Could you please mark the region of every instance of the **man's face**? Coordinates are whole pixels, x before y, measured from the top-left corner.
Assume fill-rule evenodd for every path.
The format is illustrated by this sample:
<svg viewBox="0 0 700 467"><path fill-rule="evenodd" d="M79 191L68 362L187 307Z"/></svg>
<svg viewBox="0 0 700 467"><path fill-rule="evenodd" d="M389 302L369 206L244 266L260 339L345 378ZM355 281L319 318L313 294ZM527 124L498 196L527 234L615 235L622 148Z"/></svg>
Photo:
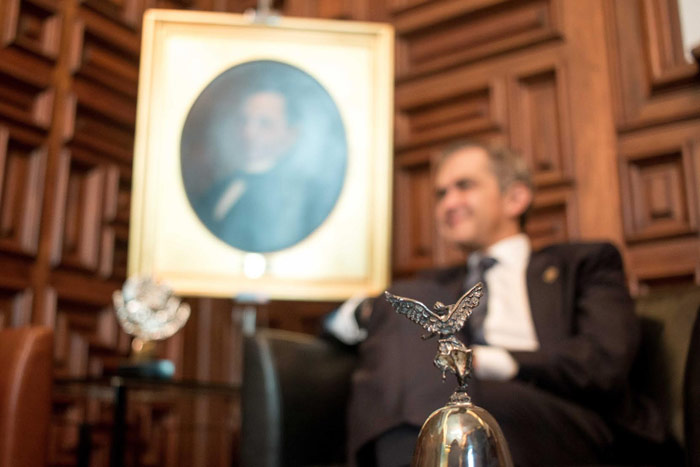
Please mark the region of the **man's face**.
<svg viewBox="0 0 700 467"><path fill-rule="evenodd" d="M296 132L289 124L287 119L285 98L279 93L266 91L253 94L245 100L242 111L244 121L242 130L244 142L246 146L246 164L249 168L266 170L290 149L296 138Z"/></svg>
<svg viewBox="0 0 700 467"><path fill-rule="evenodd" d="M436 176L436 218L440 235L446 240L467 249L479 249L487 247L499 240L519 231L517 216L513 216L512 210L509 206L507 194L501 192L498 180L492 169L486 152L480 148L464 148L450 155L441 163Z"/></svg>

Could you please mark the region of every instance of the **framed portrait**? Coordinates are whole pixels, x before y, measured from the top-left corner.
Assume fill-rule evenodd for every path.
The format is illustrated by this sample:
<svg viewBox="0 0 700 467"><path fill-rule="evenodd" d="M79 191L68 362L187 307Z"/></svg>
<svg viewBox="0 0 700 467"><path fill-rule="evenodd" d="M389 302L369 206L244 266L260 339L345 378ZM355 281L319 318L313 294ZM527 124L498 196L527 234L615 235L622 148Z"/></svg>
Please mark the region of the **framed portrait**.
<svg viewBox="0 0 700 467"><path fill-rule="evenodd" d="M387 24L289 18L281 18L270 24L257 23L245 15L150 9L144 17L134 162L129 260L129 275L149 275L167 283L180 295L226 297L254 294L278 299L341 300L359 293L376 294L385 288L389 277L392 159L393 76L393 29Z"/></svg>

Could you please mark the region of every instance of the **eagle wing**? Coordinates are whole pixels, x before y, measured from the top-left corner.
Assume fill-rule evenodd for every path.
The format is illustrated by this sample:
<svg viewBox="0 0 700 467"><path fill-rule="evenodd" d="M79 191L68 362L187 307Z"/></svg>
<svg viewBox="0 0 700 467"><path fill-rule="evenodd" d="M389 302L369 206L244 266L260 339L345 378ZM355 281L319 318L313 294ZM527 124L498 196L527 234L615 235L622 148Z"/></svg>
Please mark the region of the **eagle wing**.
<svg viewBox="0 0 700 467"><path fill-rule="evenodd" d="M454 304L445 323L445 327L449 327L452 333L457 333L464 325L467 319L471 314L473 309L477 307L483 294L483 285L480 281L469 290Z"/></svg>
<svg viewBox="0 0 700 467"><path fill-rule="evenodd" d="M408 298L394 295L385 290L385 296L387 300L392 306L397 313L405 316L412 321L420 325L425 329L432 334L438 332L442 323L441 317L432 311L421 302Z"/></svg>

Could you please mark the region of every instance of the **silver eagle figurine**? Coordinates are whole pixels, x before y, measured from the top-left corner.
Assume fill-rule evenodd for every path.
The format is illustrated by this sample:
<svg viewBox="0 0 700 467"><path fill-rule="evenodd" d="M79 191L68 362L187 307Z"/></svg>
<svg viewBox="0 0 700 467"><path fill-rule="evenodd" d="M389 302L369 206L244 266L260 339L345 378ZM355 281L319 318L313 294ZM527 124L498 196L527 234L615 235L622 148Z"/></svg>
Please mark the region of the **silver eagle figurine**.
<svg viewBox="0 0 700 467"><path fill-rule="evenodd" d="M458 299L454 305L445 305L439 301L435 303L432 310L422 303L416 300L394 295L387 291L385 293L386 300L391 304L395 311L423 327L429 333L421 337L425 340L438 335L438 351L434 359L435 366L442 371L442 379L445 380L447 371L456 375L459 386L450 398L450 403L462 403L470 401L467 391L467 383L472 367L472 351L468 348L455 336L462 328L472 312L478 305L483 293L483 284L479 282Z"/></svg>

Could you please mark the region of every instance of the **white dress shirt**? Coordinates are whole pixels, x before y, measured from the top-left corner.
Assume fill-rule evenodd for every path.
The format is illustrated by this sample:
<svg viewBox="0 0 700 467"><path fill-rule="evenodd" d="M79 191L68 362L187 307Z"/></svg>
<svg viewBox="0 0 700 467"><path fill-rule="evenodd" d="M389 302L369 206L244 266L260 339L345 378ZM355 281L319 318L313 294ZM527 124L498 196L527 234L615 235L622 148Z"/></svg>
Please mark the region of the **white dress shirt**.
<svg viewBox="0 0 700 467"><path fill-rule="evenodd" d="M507 350L531 351L539 349L539 345L531 313L527 289L526 276L531 250L529 239L525 234L518 234L502 240L488 248L483 252L474 252L468 259L468 265L478 261L482 255L493 257L497 262L485 272L488 298L487 303L488 308L484 323L484 336L488 346L473 345L474 359L474 371L477 377L485 379L507 380L517 375L518 365Z"/></svg>

